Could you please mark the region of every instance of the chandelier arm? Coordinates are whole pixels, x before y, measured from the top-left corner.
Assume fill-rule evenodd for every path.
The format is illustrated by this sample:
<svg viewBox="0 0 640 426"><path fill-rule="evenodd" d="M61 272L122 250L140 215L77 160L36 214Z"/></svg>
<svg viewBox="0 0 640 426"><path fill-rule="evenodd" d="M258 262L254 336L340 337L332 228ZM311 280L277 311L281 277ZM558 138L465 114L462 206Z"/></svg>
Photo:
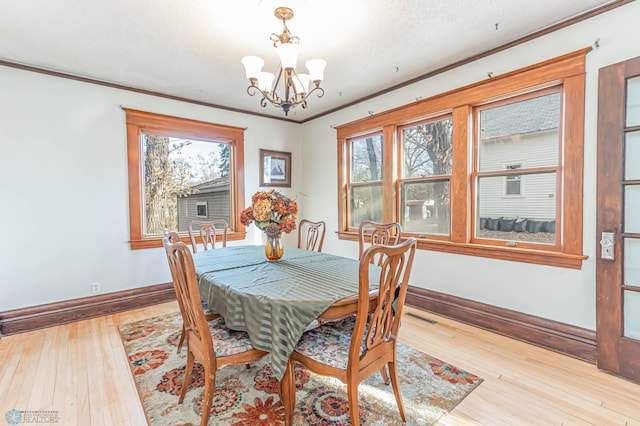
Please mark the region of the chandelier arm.
<svg viewBox="0 0 640 426"><path fill-rule="evenodd" d="M319 87L314 87L312 90L307 93L303 99L303 101L307 101L306 100L312 93L317 92L317 97L320 98L324 96L324 91L322 88L318 86Z"/></svg>
<svg viewBox="0 0 640 426"><path fill-rule="evenodd" d="M265 107L267 103L269 103L276 107L281 107L282 103L283 103L279 98L275 98L275 99L270 96L267 96L264 92L260 92L263 96L260 102L261 107Z"/></svg>
<svg viewBox="0 0 640 426"><path fill-rule="evenodd" d="M294 94L292 100L295 106L301 103L304 99L298 92L296 89L296 86L294 82L294 79L298 79L299 82L299 78L295 69L291 69L290 82L290 86L292 89Z"/></svg>
<svg viewBox="0 0 640 426"><path fill-rule="evenodd" d="M295 98L290 97L290 91L293 84L292 75L296 72L292 69L287 69L284 73L284 102L291 103L295 105ZM294 90L294 97L295 95L295 88Z"/></svg>
<svg viewBox="0 0 640 426"><path fill-rule="evenodd" d="M262 90L261 92L258 87L254 85L251 85L247 87L247 92L250 96L254 96L257 92L258 93L262 94Z"/></svg>
<svg viewBox="0 0 640 426"><path fill-rule="evenodd" d="M272 99L272 103L280 101L277 94L277 90L283 73L283 69L281 65L279 67L277 76L275 80L275 83L269 97Z"/></svg>

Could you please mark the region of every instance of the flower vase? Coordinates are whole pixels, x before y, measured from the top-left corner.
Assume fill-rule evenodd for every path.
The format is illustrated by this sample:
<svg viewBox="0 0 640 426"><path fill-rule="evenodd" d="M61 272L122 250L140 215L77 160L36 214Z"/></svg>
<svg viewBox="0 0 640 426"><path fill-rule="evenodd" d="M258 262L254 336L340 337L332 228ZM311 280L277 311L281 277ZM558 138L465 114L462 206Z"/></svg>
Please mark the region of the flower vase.
<svg viewBox="0 0 640 426"><path fill-rule="evenodd" d="M279 262L283 255L284 251L284 247L281 239L281 235L280 233L275 236L267 236L265 247L265 254L269 262Z"/></svg>

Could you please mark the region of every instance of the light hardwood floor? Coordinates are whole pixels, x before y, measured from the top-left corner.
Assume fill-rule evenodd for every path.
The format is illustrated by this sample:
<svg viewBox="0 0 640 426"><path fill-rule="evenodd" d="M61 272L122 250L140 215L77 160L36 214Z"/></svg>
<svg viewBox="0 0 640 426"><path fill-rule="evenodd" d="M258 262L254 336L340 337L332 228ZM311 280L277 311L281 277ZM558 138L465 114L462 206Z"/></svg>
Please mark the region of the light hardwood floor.
<svg viewBox="0 0 640 426"><path fill-rule="evenodd" d="M437 424L442 425L640 425L640 385L601 372L593 365L415 309L407 308L407 312L437 322L433 323L406 314L400 333L403 342L484 378L484 382ZM0 340L0 424L8 409L57 411L62 425L146 425L145 420L120 340L117 325L176 311L178 306L174 302L32 332L5 337Z"/></svg>

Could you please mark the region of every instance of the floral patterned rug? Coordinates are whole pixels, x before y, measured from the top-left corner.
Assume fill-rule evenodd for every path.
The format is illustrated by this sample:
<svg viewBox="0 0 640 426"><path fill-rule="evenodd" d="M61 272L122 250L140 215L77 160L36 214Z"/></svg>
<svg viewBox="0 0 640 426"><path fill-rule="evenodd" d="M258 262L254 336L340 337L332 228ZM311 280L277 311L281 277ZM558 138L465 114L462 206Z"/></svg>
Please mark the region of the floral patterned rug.
<svg viewBox="0 0 640 426"><path fill-rule="evenodd" d="M121 336L129 361L138 392L150 425L199 425L204 386L203 369L198 363L194 369L194 379L183 404L179 405L178 400L182 386L186 361L186 349L176 353L182 322L179 312L120 326ZM454 407L481 383L483 379L407 346L400 344L398 353L401 388L408 425L431 425ZM246 366L228 366L217 372L216 387L209 425L254 426L282 425L284 412L277 393L277 381L271 370L268 356L247 369ZM295 370L297 392L294 425L308 425L337 426L350 424L345 386L336 380L315 375L297 364ZM360 383L359 391L361 425L402 425L391 386L384 385L379 373Z"/></svg>

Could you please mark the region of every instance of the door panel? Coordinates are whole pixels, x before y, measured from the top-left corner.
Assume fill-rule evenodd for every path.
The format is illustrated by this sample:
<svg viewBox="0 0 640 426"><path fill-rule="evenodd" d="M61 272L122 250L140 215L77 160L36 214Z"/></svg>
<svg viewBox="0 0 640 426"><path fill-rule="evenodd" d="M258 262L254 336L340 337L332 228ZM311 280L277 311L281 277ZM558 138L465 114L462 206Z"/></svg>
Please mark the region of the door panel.
<svg viewBox="0 0 640 426"><path fill-rule="evenodd" d="M599 81L598 130L597 220L598 254L596 259L597 357L598 367L633 380L640 381L640 57L600 69ZM604 237L608 232L612 235L609 242Z"/></svg>

